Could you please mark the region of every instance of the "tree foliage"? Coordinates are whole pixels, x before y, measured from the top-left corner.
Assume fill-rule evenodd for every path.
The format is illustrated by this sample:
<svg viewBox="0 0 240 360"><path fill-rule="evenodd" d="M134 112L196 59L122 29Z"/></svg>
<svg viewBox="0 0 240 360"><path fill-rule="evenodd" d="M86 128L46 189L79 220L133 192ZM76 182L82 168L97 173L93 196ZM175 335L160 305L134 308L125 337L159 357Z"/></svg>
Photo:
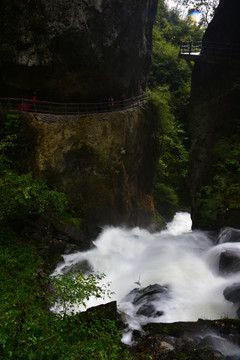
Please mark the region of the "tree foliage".
<svg viewBox="0 0 240 360"><path fill-rule="evenodd" d="M214 165L214 174L211 182L201 188L197 195L197 204L202 222L201 226L204 228L208 228L208 223L214 224L215 228L218 227L218 222L223 225L227 218L230 222L231 220L227 217L236 209L240 209L240 161L239 136L236 135L230 139L226 137L221 137L215 145L213 151L213 157L212 161Z"/></svg>
<svg viewBox="0 0 240 360"><path fill-rule="evenodd" d="M196 25L180 18L176 11L169 11L163 0L158 3L158 11L155 25L153 31L153 52L152 63L149 86L152 94L152 100L158 109L160 121L160 158L156 185L153 194L154 201L156 209L169 221L176 210L188 204L187 181L188 153L188 141L187 128L188 106L190 97L191 77L191 71L186 61L178 58L180 40L201 40L204 31Z"/></svg>
<svg viewBox="0 0 240 360"><path fill-rule="evenodd" d="M51 282L54 287L54 293L52 297L51 297L53 304L59 313L64 317L68 314L74 314L76 308L86 307L86 301L88 301L90 297L100 298L104 298L106 296L110 297L112 293L108 289L109 284L103 285L99 285L99 283L105 276L102 274L89 274L86 276L80 273L73 271L71 271L66 274L60 274L52 277Z"/></svg>
<svg viewBox="0 0 240 360"><path fill-rule="evenodd" d="M206 27L209 23L213 17L216 9L219 3L219 0L175 0L176 6L176 7L182 14L187 12L188 14L192 11L195 10L199 10L201 13L201 19L199 23L200 26Z"/></svg>

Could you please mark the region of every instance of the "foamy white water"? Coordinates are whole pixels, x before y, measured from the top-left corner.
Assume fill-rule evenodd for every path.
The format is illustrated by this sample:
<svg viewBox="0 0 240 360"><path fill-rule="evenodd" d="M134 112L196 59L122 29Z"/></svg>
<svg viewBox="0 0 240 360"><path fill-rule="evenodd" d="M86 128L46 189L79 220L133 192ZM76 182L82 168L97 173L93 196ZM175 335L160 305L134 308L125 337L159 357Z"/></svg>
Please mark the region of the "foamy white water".
<svg viewBox="0 0 240 360"><path fill-rule="evenodd" d="M236 317L237 307L223 297L223 289L237 281L239 274L224 276L220 275L218 268L219 257L223 249L232 248L240 250L240 243L227 243L219 245L214 245L206 233L199 231L191 231L191 222L189 213L177 213L173 221L169 223L166 230L156 233L151 233L146 230L138 228L128 229L117 227L106 227L95 241L95 248L85 252L80 252L64 256L65 263L58 266L53 275L64 272L64 268L68 268L83 261L87 260L95 272L106 274L105 283L111 282L111 290L115 293L110 300L117 300L119 311L123 313L129 324L129 329L138 328L148 322L196 321L200 318L207 319L217 319L228 316L232 318ZM158 284L167 287L166 293L158 295L151 302L156 311L154 316L147 317L137 313L142 303L132 304L133 296L125 297L135 288L141 289L154 284ZM87 307L96 306L105 300L93 298L87 303ZM157 317L156 312L163 315ZM108 298L105 302L110 302Z"/></svg>

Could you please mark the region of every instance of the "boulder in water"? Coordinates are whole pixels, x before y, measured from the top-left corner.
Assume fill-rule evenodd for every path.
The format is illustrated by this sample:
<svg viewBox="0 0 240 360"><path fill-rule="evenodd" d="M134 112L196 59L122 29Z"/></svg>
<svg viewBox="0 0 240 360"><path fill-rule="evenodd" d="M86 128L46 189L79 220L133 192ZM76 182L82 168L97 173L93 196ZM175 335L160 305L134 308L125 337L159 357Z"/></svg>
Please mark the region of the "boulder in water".
<svg viewBox="0 0 240 360"><path fill-rule="evenodd" d="M142 315L148 317L158 317L163 315L163 311L157 311L155 307L152 303L148 304L145 304L141 306L138 310L136 314L138 315Z"/></svg>
<svg viewBox="0 0 240 360"><path fill-rule="evenodd" d="M150 285L144 288L136 288L131 291L125 298L126 299L123 300L132 302L134 305L138 305L142 303L145 303L154 301L160 298L160 294L166 294L168 290L168 286L162 286L158 284L153 284L155 285Z"/></svg>
<svg viewBox="0 0 240 360"><path fill-rule="evenodd" d="M224 274L235 273L240 271L240 251L234 250L227 250L222 253L221 254L219 260L219 269L220 273Z"/></svg>
<svg viewBox="0 0 240 360"><path fill-rule="evenodd" d="M160 284L153 284L155 285L150 285L144 288L136 288L131 291L125 298L124 301L132 303L137 309L136 314L136 315L140 315L148 317L158 317L164 314L162 313L164 312L157 310L154 304L155 301L159 301L161 297L165 295L168 291L168 287L159 285Z"/></svg>
<svg viewBox="0 0 240 360"><path fill-rule="evenodd" d="M228 287L224 290L223 294L226 300L227 300L234 303L240 303L240 281L239 283L235 283Z"/></svg>
<svg viewBox="0 0 240 360"><path fill-rule="evenodd" d="M218 239L218 243L221 244L229 242L240 242L240 230L238 229L233 228L229 227L225 227L220 233Z"/></svg>

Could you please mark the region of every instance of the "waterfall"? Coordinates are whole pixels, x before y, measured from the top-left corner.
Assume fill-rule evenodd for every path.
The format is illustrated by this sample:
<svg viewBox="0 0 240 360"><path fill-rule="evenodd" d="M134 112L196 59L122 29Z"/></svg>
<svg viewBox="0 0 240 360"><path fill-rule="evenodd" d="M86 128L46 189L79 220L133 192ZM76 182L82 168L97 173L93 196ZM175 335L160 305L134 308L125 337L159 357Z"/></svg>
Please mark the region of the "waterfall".
<svg viewBox="0 0 240 360"><path fill-rule="evenodd" d="M60 274L75 266L87 261L94 272L106 274L104 283L111 283L111 290L115 294L110 298L117 301L118 308L128 323L130 329L137 329L148 322L196 321L200 318L205 319L218 319L226 317L235 318L238 306L225 299L223 295L224 288L236 283L240 273L234 272L225 275L219 269L219 262L220 254L228 249L240 252L240 243L230 243L216 244L216 239L207 232L199 231L191 231L191 222L189 213L176 213L172 222L167 225L167 229L160 232L152 233L138 227L130 229L119 227L105 227L94 243L94 248L88 251L64 255L64 264L60 264L52 275ZM101 303L109 302L109 299L99 299L91 298L87 303L87 307L95 306ZM144 290L150 285L155 285L155 289L150 286L144 296ZM145 315L145 310L150 313Z"/></svg>

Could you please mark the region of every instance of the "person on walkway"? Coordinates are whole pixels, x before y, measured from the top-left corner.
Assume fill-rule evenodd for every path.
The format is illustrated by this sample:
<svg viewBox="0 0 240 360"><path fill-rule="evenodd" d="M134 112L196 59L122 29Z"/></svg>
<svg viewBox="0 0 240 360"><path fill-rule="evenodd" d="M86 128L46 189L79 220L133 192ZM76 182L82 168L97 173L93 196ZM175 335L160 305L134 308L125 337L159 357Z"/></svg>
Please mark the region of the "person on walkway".
<svg viewBox="0 0 240 360"><path fill-rule="evenodd" d="M112 96L111 95L108 99L108 105L110 108L114 107L114 100Z"/></svg>
<svg viewBox="0 0 240 360"><path fill-rule="evenodd" d="M33 108L36 113L36 106L37 98L37 94L34 90L33 95Z"/></svg>

